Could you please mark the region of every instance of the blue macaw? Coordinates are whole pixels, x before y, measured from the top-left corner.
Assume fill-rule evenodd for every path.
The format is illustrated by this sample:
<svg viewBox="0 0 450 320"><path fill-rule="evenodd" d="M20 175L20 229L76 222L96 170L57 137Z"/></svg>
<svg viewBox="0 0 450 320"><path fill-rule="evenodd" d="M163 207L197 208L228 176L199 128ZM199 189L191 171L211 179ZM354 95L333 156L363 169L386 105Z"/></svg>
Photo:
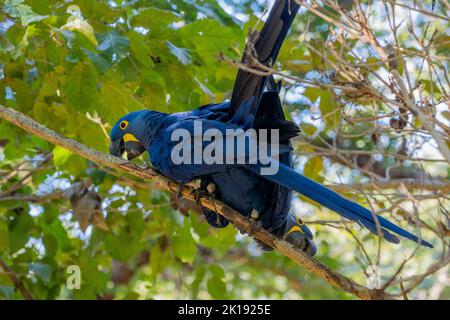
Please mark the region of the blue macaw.
<svg viewBox="0 0 450 320"><path fill-rule="evenodd" d="M212 182L216 196L236 210L248 217L256 216L264 228L288 240L292 237L294 245L312 255L316 251L312 238L311 231L301 222L289 215L292 189L349 219L353 220L378 235L376 218L380 227L380 235L390 242L399 243L399 238L388 231L391 231L427 247L433 247L430 243L421 239L384 218L376 215L367 209L347 199L291 169L291 150L280 148L278 174L260 176L260 164L173 164L171 153L177 142L171 140L172 132L178 129L184 129L194 135L194 121L202 121L202 133L211 128L218 129L225 137L226 129L246 128L235 117L226 122L228 102L220 104L207 106L188 112L168 114L149 110L143 110L130 113L119 120L111 131L110 153L120 157L126 150L129 160L148 150L151 164L165 175L184 184L200 178L208 187ZM291 122L274 117L273 108L282 114L277 92L270 91L264 93L258 107L262 114L267 116L265 120L260 120L258 113L253 124L256 128L278 128L280 132L280 145L289 146L289 141L297 132ZM205 215L209 223L216 227L223 227L227 225L227 220L205 209ZM249 107L251 101L242 107ZM202 147L209 145L205 142Z"/></svg>
<svg viewBox="0 0 450 320"><path fill-rule="evenodd" d="M232 97L229 102L207 105L191 111L171 114L148 110L132 112L119 119L110 132L110 153L120 157L126 151L128 159L133 159L148 150L150 163L163 174L181 183L188 183L200 179L202 188L245 216L256 220L265 229L293 244L296 248L311 256L316 253L312 232L301 220L290 214L292 191L296 191L343 216L356 222L390 242L399 243L400 239L389 231L428 247L432 245L396 225L300 174L292 169L292 150L290 140L299 133L299 128L293 123L285 119L278 93L279 89L272 78L239 70ZM269 155L270 162L278 168L277 174L269 175L261 175L262 163L238 163L235 151L231 160L236 160L231 164L225 161L221 163L174 163L171 156L174 149L179 143L172 140L172 134L178 130L189 133L194 139L196 135L203 135L210 128L226 137L228 129L265 129L270 130L277 129L279 133L279 153ZM299 7L295 2L287 0L277 0L261 32L255 36L254 47L260 62L269 65L273 63L295 15ZM226 219L212 211L202 209L207 221L214 227L224 227L229 223ZM189 146L191 160L198 143L191 140L183 142ZM216 156L228 159L226 148L216 148ZM200 139L200 147L203 151L211 143ZM248 160L251 151L246 147L244 157ZM198 123L202 123L200 132L195 131ZM264 250L271 250L266 246L260 244Z"/></svg>

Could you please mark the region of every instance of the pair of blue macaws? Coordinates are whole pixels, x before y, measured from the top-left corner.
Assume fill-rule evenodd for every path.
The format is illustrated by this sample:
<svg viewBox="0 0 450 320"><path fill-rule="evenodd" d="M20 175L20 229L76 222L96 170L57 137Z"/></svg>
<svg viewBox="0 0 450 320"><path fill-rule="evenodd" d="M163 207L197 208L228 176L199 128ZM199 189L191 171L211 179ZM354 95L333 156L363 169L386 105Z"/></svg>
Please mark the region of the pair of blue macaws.
<svg viewBox="0 0 450 320"><path fill-rule="evenodd" d="M399 243L399 239L392 232L428 247L433 245L396 225L300 174L292 169L292 150L290 140L299 133L299 128L292 122L286 120L278 94L281 85L274 83L273 78L240 70L235 83L231 100L218 104L210 104L188 112L168 114L149 110L143 110L130 113L118 120L111 131L110 154L121 157L126 150L129 161L148 150L151 164L163 174L183 184L198 180L202 189L225 203L245 216L256 220L265 229L293 244L296 248L312 256L317 252L311 231L302 221L290 213L293 190L349 219L355 221L377 235L393 243ZM202 126L201 135L210 128L226 136L227 129L277 129L279 133L279 153L276 162L279 171L273 175L261 175L261 163L228 164L228 162L207 164L203 163L174 163L171 153L178 142L172 140L172 134L177 130L183 130L193 136L197 133L194 128L199 121ZM242 62L247 62L254 53L261 64L273 65L284 39L299 8L297 2L286 0L277 0L274 5L264 26L259 33L255 33ZM215 227L224 227L229 223L225 218L210 210L202 209L208 223ZM206 148L208 143L201 141L201 148ZM272 249L260 243L261 247L266 250ZM193 144L189 149L194 152Z"/></svg>

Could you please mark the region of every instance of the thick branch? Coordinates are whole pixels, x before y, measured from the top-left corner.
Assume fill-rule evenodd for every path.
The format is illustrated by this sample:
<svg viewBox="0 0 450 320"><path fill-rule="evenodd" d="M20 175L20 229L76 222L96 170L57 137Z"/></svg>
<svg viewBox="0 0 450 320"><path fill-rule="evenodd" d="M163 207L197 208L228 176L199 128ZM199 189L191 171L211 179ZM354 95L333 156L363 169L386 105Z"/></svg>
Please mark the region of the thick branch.
<svg viewBox="0 0 450 320"><path fill-rule="evenodd" d="M362 299L383 299L391 297L382 292L369 289L356 283L350 279L334 271L325 265L295 249L292 245L276 237L262 228L258 226L251 220L246 218L236 211L218 200L202 197L200 200L201 205L220 214L229 220L237 227L283 254L287 257L329 283L335 288L352 294ZM139 177L153 180L163 190L173 192L177 192L180 183L161 175L156 171L149 167L143 167L120 158L108 155L88 147L76 141L67 138L51 130L25 115L11 108L6 108L0 105L0 117L32 134L53 144L60 146L80 156L103 166L128 172L130 174ZM195 194L193 189L189 187L184 187L181 192L184 197L191 200L195 200Z"/></svg>

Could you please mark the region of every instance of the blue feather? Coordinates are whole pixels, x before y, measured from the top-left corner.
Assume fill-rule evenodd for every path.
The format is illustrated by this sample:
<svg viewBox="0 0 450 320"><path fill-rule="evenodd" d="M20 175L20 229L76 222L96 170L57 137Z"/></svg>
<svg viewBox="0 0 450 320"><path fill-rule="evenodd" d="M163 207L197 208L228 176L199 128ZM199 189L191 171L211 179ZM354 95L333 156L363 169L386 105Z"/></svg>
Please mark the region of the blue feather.
<svg viewBox="0 0 450 320"><path fill-rule="evenodd" d="M376 223L374 215L382 229L383 237L387 240L394 243L399 243L399 239L395 236L388 232L388 230L424 246L432 248L433 246L427 241L419 239L418 237L394 224L382 217L374 214L366 208L345 198L333 191L310 179L302 175L290 168L280 163L279 164L279 169L277 174L264 176L266 179L290 189L294 190L328 208L351 220L355 221L366 227L372 232L378 235ZM248 165L247 168L255 173L259 173L261 165Z"/></svg>

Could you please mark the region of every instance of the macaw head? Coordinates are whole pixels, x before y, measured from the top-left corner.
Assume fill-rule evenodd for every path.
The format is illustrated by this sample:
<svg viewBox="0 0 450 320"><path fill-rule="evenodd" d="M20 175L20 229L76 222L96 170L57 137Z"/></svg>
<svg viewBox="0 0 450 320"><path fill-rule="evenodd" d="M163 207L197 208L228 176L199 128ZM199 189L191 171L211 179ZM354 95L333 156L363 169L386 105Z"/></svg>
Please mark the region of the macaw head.
<svg viewBox="0 0 450 320"><path fill-rule="evenodd" d="M110 133L110 146L109 148L110 154L120 157L126 152L128 160L132 160L145 152L147 147L145 139L146 133L146 115L153 111L142 110L140 111L132 112L119 119L113 127Z"/></svg>

